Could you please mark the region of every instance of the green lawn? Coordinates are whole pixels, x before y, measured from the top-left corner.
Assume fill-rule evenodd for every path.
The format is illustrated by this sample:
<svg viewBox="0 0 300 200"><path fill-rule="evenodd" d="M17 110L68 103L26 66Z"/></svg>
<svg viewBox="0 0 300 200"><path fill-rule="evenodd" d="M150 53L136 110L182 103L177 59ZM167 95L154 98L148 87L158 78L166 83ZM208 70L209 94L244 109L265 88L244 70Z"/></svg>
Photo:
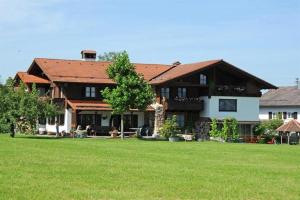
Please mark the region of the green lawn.
<svg viewBox="0 0 300 200"><path fill-rule="evenodd" d="M119 199L256 199L300 199L300 146L247 144L225 144L210 142L199 143L195 142L186 142L172 143L164 141L157 142L153 141L142 141L134 139L128 139L123 141L116 139L44 139L19 136L13 139L3 133L0 137L0 199Z"/></svg>

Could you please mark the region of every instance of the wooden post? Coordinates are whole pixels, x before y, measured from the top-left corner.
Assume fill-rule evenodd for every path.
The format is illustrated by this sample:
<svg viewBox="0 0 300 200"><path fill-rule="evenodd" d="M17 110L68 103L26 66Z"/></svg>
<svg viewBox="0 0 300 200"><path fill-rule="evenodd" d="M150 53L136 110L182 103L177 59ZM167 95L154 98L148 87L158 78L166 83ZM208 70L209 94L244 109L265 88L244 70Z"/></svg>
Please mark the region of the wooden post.
<svg viewBox="0 0 300 200"><path fill-rule="evenodd" d="M124 115L122 112L121 117L121 138L124 139Z"/></svg>
<svg viewBox="0 0 300 200"><path fill-rule="evenodd" d="M253 142L253 124L251 124L250 129L250 140L252 144Z"/></svg>
<svg viewBox="0 0 300 200"><path fill-rule="evenodd" d="M72 109L71 120L71 128L72 128L76 129L77 127L76 128L77 124L77 111L74 109Z"/></svg>
<svg viewBox="0 0 300 200"><path fill-rule="evenodd" d="M290 144L290 133L288 131L287 135L288 133L288 144Z"/></svg>

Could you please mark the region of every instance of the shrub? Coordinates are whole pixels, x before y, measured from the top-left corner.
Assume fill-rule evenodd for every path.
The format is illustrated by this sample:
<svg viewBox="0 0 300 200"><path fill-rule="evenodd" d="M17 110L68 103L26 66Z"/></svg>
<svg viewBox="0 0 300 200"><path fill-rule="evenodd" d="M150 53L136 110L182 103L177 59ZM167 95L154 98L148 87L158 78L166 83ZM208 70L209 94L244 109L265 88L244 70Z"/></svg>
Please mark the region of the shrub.
<svg viewBox="0 0 300 200"><path fill-rule="evenodd" d="M166 119L163 125L160 129L160 134L166 138L178 136L176 135L179 133L179 129L176 118L176 115L172 115L174 116L170 119L171 118Z"/></svg>
<svg viewBox="0 0 300 200"><path fill-rule="evenodd" d="M279 127L283 124L283 120L277 119L274 119L270 120L262 122L257 126L256 125L255 131L255 135L275 135L276 133L276 129Z"/></svg>
<svg viewBox="0 0 300 200"><path fill-rule="evenodd" d="M211 124L211 130L209 131L209 135L212 137L219 137L220 136L220 132L219 132L217 124L217 120L214 118L213 117Z"/></svg>

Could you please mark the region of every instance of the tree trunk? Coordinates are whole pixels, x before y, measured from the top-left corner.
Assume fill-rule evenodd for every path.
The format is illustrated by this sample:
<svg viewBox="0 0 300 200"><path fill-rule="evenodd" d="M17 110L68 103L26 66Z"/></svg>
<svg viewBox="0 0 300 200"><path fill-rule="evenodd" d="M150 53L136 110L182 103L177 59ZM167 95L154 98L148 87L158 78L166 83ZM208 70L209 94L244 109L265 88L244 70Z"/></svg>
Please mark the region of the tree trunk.
<svg viewBox="0 0 300 200"><path fill-rule="evenodd" d="M124 115L122 112L121 117L121 138L124 139Z"/></svg>

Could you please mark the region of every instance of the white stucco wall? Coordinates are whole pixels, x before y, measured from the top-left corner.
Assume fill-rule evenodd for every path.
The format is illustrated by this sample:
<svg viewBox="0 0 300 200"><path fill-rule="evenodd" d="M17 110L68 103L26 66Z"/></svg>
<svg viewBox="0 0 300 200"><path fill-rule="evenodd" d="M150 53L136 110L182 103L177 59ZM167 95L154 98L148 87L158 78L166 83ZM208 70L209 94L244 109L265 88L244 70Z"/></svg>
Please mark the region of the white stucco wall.
<svg viewBox="0 0 300 200"><path fill-rule="evenodd" d="M200 116L205 117L221 119L223 119L227 117L233 117L237 119L239 121L259 121L259 98L257 97L239 97L229 96L231 97L225 96L212 96L211 98L205 97L201 98L204 100L204 109L200 114ZM219 109L219 99L237 99L237 112L220 112Z"/></svg>
<svg viewBox="0 0 300 200"><path fill-rule="evenodd" d="M300 107L260 107L259 112L259 119L262 120L269 120L269 112L275 113L282 112L287 112L287 113L289 112L294 113L292 112L297 112L297 116L298 116L297 118L300 123ZM288 121L292 119L293 118L289 118L284 121Z"/></svg>
<svg viewBox="0 0 300 200"><path fill-rule="evenodd" d="M71 123L72 113L71 109L65 109L64 121L64 125L59 126L59 132L65 131L66 132L70 132L71 128ZM48 120L46 120L46 125L39 125L40 127L44 127L46 128L46 132L56 133L56 126L54 125L50 125L48 124Z"/></svg>

